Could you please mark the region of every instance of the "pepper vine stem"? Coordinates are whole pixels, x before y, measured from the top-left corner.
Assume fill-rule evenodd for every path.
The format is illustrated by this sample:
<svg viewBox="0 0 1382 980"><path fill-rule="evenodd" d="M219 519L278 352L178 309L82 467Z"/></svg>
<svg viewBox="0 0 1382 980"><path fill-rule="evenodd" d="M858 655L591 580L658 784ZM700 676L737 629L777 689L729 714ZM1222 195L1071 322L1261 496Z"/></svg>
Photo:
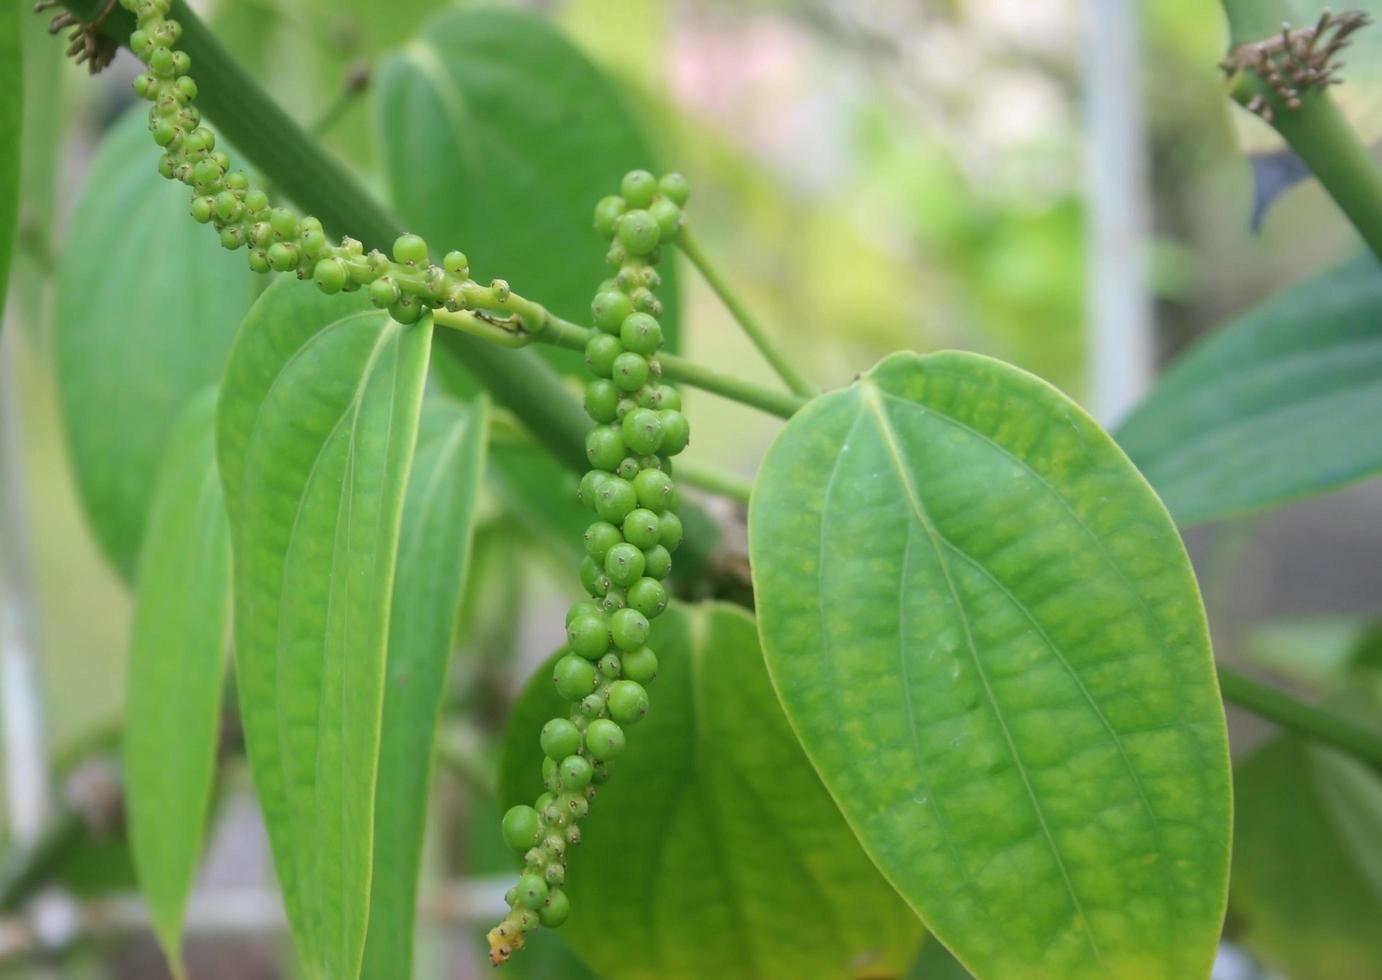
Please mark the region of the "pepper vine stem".
<svg viewBox="0 0 1382 980"><path fill-rule="evenodd" d="M1276 688L1253 679L1231 668L1220 666L1218 671L1221 690L1225 699L1305 737L1344 751L1368 762L1382 769L1382 738L1373 731L1346 718L1309 705Z"/></svg>
<svg viewBox="0 0 1382 980"><path fill-rule="evenodd" d="M818 388L801 375L728 283L718 272L687 227L682 227L675 243L701 274L761 354L791 391L802 398L810 398L820 393Z"/></svg>

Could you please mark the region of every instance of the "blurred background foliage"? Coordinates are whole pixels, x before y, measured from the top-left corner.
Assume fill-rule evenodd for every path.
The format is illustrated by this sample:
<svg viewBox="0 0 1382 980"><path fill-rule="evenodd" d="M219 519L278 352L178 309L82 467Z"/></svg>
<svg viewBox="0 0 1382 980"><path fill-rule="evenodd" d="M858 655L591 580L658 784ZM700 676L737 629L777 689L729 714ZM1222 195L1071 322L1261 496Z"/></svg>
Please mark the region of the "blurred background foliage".
<svg viewBox="0 0 1382 980"><path fill-rule="evenodd" d="M838 387L889 350L958 347L1003 357L1082 397L1088 374L1080 2L1064 0L531 0L621 86L663 162L691 177L698 236L763 319L818 381ZM47 729L56 753L70 752L119 720L129 611L127 590L99 553L77 504L51 372L54 264L94 149L131 97L132 60L126 53L96 81L66 62L39 17L26 17L23 191L7 324L17 341L24 456L36 570ZM1158 360L1164 362L1229 315L1356 250L1354 234L1318 188L1307 181L1284 194L1255 234L1249 223L1254 185L1243 147L1270 148L1266 129L1227 102L1216 65L1228 37L1220 7L1192 0L1145 0L1140 9L1153 238L1151 269ZM1221 656L1254 660L1320 697L1334 691L1379 606L1382 494L1366 485L1286 510L1197 529L1190 536ZM559 638L559 612L575 590L565 554L512 527L541 521L505 511L497 492L486 501L458 641L442 749L453 778L438 782L428 872L435 885L454 872L480 876L509 868L485 786L490 742L514 690ZM279 101L386 196L368 74L381 55L410 41L443 3L427 0L226 0L193 4ZM777 424L694 391L687 398L698 436L690 455L751 475ZM682 277L683 350L771 385L772 377L705 286ZM230 772L221 789L217 835L204 877L271 877L242 772ZM230 973L213 943L201 943L188 956L195 976L277 976L278 951L241 944ZM150 947L125 950L110 971L96 953L68 961L63 976L154 976L162 967ZM472 976L476 961L441 930L419 951L421 976ZM545 932L542 947L507 969L531 976L579 976L578 969ZM1377 86L1365 76L1349 109L1371 137L1382 131ZM1337 976L1382 975L1382 952L1343 950ZM128 883L119 855L72 862L74 873ZM1262 750L1349 781L1316 753L1279 741ZM1267 736L1264 725L1234 714L1235 748ZM1378 880L1347 884L1380 911ZM1292 948L1266 946L1281 968L1297 965ZM483 257L484 240L443 243ZM596 235L552 249L601 249ZM1255 844L1292 831L1285 824L1261 829ZM1329 817L1302 804L1300 826Z"/></svg>

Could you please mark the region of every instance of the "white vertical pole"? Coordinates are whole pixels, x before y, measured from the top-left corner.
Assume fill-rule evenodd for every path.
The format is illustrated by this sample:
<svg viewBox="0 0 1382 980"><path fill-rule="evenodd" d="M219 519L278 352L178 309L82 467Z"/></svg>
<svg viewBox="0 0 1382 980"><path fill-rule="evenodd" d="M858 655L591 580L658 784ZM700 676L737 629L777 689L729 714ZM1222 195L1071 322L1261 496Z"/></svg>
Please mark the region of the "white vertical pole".
<svg viewBox="0 0 1382 980"><path fill-rule="evenodd" d="M1086 142L1088 377L1088 396L1091 413L1106 426L1116 423L1147 389L1154 370L1153 313L1147 283L1149 225L1146 135L1141 100L1138 4L1135 0L1085 0L1084 71Z"/></svg>

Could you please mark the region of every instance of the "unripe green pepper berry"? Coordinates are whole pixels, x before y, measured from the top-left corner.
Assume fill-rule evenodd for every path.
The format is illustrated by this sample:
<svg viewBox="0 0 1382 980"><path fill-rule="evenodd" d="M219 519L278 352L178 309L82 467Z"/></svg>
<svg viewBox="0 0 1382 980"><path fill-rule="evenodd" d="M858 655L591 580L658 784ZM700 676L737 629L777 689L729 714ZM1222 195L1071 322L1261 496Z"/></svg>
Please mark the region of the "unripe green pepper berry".
<svg viewBox="0 0 1382 980"><path fill-rule="evenodd" d="M655 653L646 645L636 650L625 653L622 659L622 671L625 678L644 685L651 683L657 677L658 661Z"/></svg>
<svg viewBox="0 0 1382 980"><path fill-rule="evenodd" d="M229 221L238 216L242 206L239 200L233 192L225 190L217 194L213 201L213 208L217 217L223 221Z"/></svg>
<svg viewBox="0 0 1382 980"><path fill-rule="evenodd" d="M591 305L592 316L595 326L606 333L618 334L624 321L633 311L631 301L624 292L615 289L602 291L597 294Z"/></svg>
<svg viewBox="0 0 1382 980"><path fill-rule="evenodd" d="M588 526L583 537L583 541L587 554L597 561L602 562L610 549L616 545L624 541L624 537L616 526L604 521L597 521Z"/></svg>
<svg viewBox="0 0 1382 980"><path fill-rule="evenodd" d="M638 461L638 457L632 456L627 456L620 463L614 472L618 477L632 481L642 469Z"/></svg>
<svg viewBox="0 0 1382 980"><path fill-rule="evenodd" d="M645 549L659 543L661 536L661 520L655 513L644 508L639 508L629 512L622 525L622 538L636 548Z"/></svg>
<svg viewBox="0 0 1382 980"><path fill-rule="evenodd" d="M616 196L606 196L597 203L594 213L594 225L597 231L606 239L613 239L615 235L618 221L626 208L626 203L623 198Z"/></svg>
<svg viewBox="0 0 1382 980"><path fill-rule="evenodd" d="M563 798L559 796L559 801L563 803L569 816L573 823L585 817L589 811L589 803L583 795L577 795L580 791L564 794Z"/></svg>
<svg viewBox="0 0 1382 980"><path fill-rule="evenodd" d="M682 219L682 213L680 207L669 199L664 198L655 201L648 207L648 213L652 216L658 227L660 235L660 242L665 243L674 241L680 230Z"/></svg>
<svg viewBox="0 0 1382 980"><path fill-rule="evenodd" d="M661 236L657 222L650 212L639 209L627 212L620 219L618 225L618 241L631 256L647 256L657 248Z"/></svg>
<svg viewBox="0 0 1382 980"><path fill-rule="evenodd" d="M664 175L658 182L658 188L663 195L679 206L685 206L690 194L690 187L689 182L682 174L673 172Z"/></svg>
<svg viewBox="0 0 1382 980"><path fill-rule="evenodd" d="M594 691L597 683L596 669L590 662L575 655L569 654L559 659L554 668L554 680L558 694L570 701L579 701Z"/></svg>
<svg viewBox="0 0 1382 980"><path fill-rule="evenodd" d="M520 876L516 888L516 903L527 909L539 910L549 898L549 889L545 881L537 875L526 873Z"/></svg>
<svg viewBox="0 0 1382 980"><path fill-rule="evenodd" d="M587 556L582 562L580 569L580 578L583 586L591 596L603 596L608 592L612 585L608 577L604 572L602 564Z"/></svg>
<svg viewBox="0 0 1382 980"><path fill-rule="evenodd" d="M640 506L660 514L665 511L675 509L676 494L674 485L671 479L665 472L655 469L645 469L640 472L632 483Z"/></svg>
<svg viewBox="0 0 1382 980"><path fill-rule="evenodd" d="M678 515L669 511L659 517L660 527L658 542L668 552L676 550L683 538L683 525Z"/></svg>
<svg viewBox="0 0 1382 980"><path fill-rule="evenodd" d="M682 410L682 401L680 393L675 387L664 385L659 386L658 408L662 410Z"/></svg>
<svg viewBox="0 0 1382 980"><path fill-rule="evenodd" d="M613 375L614 366L618 358L623 356L623 348L619 338L601 333L590 338L585 349L585 363L592 373L601 378L609 378Z"/></svg>
<svg viewBox="0 0 1382 980"><path fill-rule="evenodd" d="M298 231L298 220L291 210L279 207L272 210L270 216L270 224L273 232L278 238L286 240L296 238Z"/></svg>
<svg viewBox="0 0 1382 980"><path fill-rule="evenodd" d="M601 693L595 693L587 696L580 701L578 707L581 714L587 718L595 719L605 714L605 700Z"/></svg>
<svg viewBox="0 0 1382 980"><path fill-rule="evenodd" d="M555 799L555 795L550 792L545 792L536 799L534 806L538 813L544 812L546 808L552 804Z"/></svg>
<svg viewBox="0 0 1382 980"><path fill-rule="evenodd" d="M646 170L638 169L625 174L621 182L621 194L631 208L645 208L652 202L658 189L658 182L654 176Z"/></svg>
<svg viewBox="0 0 1382 980"><path fill-rule="evenodd" d="M373 305L379 308L388 308L398 301L401 294L396 284L389 277L382 277L371 282L368 288L369 298Z"/></svg>
<svg viewBox="0 0 1382 980"><path fill-rule="evenodd" d="M599 615L599 609L593 602L586 600L581 600L573 603L566 616L565 624L569 626L574 621L582 616L595 615Z"/></svg>
<svg viewBox="0 0 1382 980"><path fill-rule="evenodd" d="M270 267L266 251L262 249L254 249L249 252L248 259L249 268L256 273L265 273L269 271Z"/></svg>
<svg viewBox="0 0 1382 980"><path fill-rule="evenodd" d="M610 586L605 595L599 599L601 611L611 615L618 610L627 607L626 591L616 586L610 581Z"/></svg>
<svg viewBox="0 0 1382 980"><path fill-rule="evenodd" d="M572 652L587 660L597 660L609 649L610 641L609 626L603 617L590 616L578 618L571 623L567 630L568 644Z"/></svg>
<svg viewBox="0 0 1382 980"><path fill-rule="evenodd" d="M636 681L622 679L612 683L609 690L608 706L612 720L622 725L633 725L647 715L648 708L648 698L646 690Z"/></svg>
<svg viewBox="0 0 1382 980"><path fill-rule="evenodd" d="M662 545L658 545L645 550L645 573L649 576L660 580L665 578L670 572L672 563L670 554L667 548Z"/></svg>
<svg viewBox="0 0 1382 980"><path fill-rule="evenodd" d="M612 680L620 677L622 673L622 665L619 655L612 653L606 653L597 663L597 668L601 675Z"/></svg>
<svg viewBox="0 0 1382 980"><path fill-rule="evenodd" d="M622 322L619 329L622 344L627 350L647 356L656 352L662 344L663 334L658 321L646 313L630 313Z"/></svg>
<svg viewBox="0 0 1382 980"><path fill-rule="evenodd" d="M586 439L586 456L593 467L608 471L614 471L625 456L625 444L620 429L611 424L596 427L589 432Z"/></svg>
<svg viewBox="0 0 1382 980"><path fill-rule="evenodd" d="M641 355L625 351L612 359L610 373L605 376L610 376L618 387L625 392L634 392L644 385L649 375L648 361ZM593 343L605 335L591 339Z"/></svg>
<svg viewBox="0 0 1382 980"><path fill-rule="evenodd" d="M637 505L638 501L634 486L628 481L611 476L596 491L596 512L603 519L611 523L620 524Z"/></svg>
<svg viewBox="0 0 1382 980"><path fill-rule="evenodd" d="M564 884L565 880L565 870L563 866L559 864L550 864L543 871L544 880L548 882L549 886L560 886ZM549 894L548 905L552 900Z"/></svg>
<svg viewBox="0 0 1382 980"><path fill-rule="evenodd" d="M541 764L541 769L544 785L551 793L555 793L559 790L558 779L558 761L551 758L544 758ZM547 815L544 809L543 814L545 820Z"/></svg>
<svg viewBox="0 0 1382 980"><path fill-rule="evenodd" d="M419 264L427 261L428 249L425 240L415 234L404 234L396 239L393 245L392 252L395 261L406 264Z"/></svg>
<svg viewBox="0 0 1382 980"><path fill-rule="evenodd" d="M591 509L595 510L598 490L605 480L610 479L610 474L601 470L589 470L581 479L578 491L578 499Z"/></svg>
<svg viewBox="0 0 1382 980"><path fill-rule="evenodd" d="M610 621L610 633L615 645L621 650L626 651L636 650L646 642L650 627L649 621L643 613L631 608L625 608L614 613Z"/></svg>
<svg viewBox="0 0 1382 980"><path fill-rule="evenodd" d="M322 291L328 294L334 294L340 292L344 287L349 277L344 263L336 258L327 258L317 262L314 268L313 278Z"/></svg>
<svg viewBox="0 0 1382 980"><path fill-rule="evenodd" d="M690 434L688 421L683 413L674 409L664 409L659 412L659 418L662 424L663 434L661 443L660 452L669 455L675 455L683 451L689 443Z"/></svg>
<svg viewBox="0 0 1382 980"><path fill-rule="evenodd" d="M326 246L326 239L324 233L319 229L304 229L300 236L300 245L304 253L310 257L314 258L321 253Z"/></svg>
<svg viewBox="0 0 1382 980"><path fill-rule="evenodd" d="M622 542L608 549L604 562L604 568L611 581L620 586L627 586L635 582L643 575L645 559L641 550L630 543Z"/></svg>
<svg viewBox="0 0 1382 980"><path fill-rule="evenodd" d="M569 792L574 792L582 790L590 784L593 772L590 762L579 755L573 754L562 760L560 767L560 778L562 786Z"/></svg>
<svg viewBox="0 0 1382 980"><path fill-rule="evenodd" d="M555 888L550 890L547 900L538 911L539 919L542 925L551 928L559 927L568 919L570 908L570 902L564 891Z"/></svg>
<svg viewBox="0 0 1382 980"><path fill-rule="evenodd" d="M191 203L191 216L199 223L205 224L209 222L213 215L213 198L202 196L193 199Z"/></svg>
<svg viewBox="0 0 1382 980"><path fill-rule="evenodd" d="M644 455L656 453L663 442L663 423L658 413L651 409L637 408L623 418L621 430L622 434L621 443L636 454Z"/></svg>
<svg viewBox="0 0 1382 980"><path fill-rule="evenodd" d="M590 382L585 386L584 407L591 418L597 422L604 423L614 422L617 418L617 411L620 399L620 391L611 380L601 378Z"/></svg>
<svg viewBox="0 0 1382 980"><path fill-rule="evenodd" d="M540 841L541 831L538 811L527 805L517 805L507 811L502 820L501 827L504 839L510 848L521 854L534 846Z"/></svg>
<svg viewBox="0 0 1382 980"><path fill-rule="evenodd" d="M599 718L591 721L586 733L587 748L592 757L603 762L616 758L625 749L625 736L621 727L616 723L608 719Z"/></svg>
<svg viewBox="0 0 1382 980"><path fill-rule="evenodd" d="M662 389L660 385L646 384L633 395L635 403L638 407L654 409L661 409L661 397Z"/></svg>
<svg viewBox="0 0 1382 980"><path fill-rule="evenodd" d="M573 722L564 718L555 718L546 723L540 735L540 744L546 756L551 759L561 760L580 752L582 735Z"/></svg>
<svg viewBox="0 0 1382 980"><path fill-rule="evenodd" d="M389 314L398 323L407 325L417 322L425 311L424 307L415 297L404 295L389 308Z"/></svg>
<svg viewBox="0 0 1382 980"><path fill-rule="evenodd" d="M639 406L633 398L625 396L620 399L616 407L616 416L618 420L622 421L625 416Z"/></svg>
<svg viewBox="0 0 1382 980"><path fill-rule="evenodd" d="M268 251L269 262L272 268L279 272L289 271L297 267L298 261L298 253L295 246L280 242L271 245Z"/></svg>
<svg viewBox="0 0 1382 980"><path fill-rule="evenodd" d="M628 605L650 619L659 615L665 610L668 600L667 590L658 580L644 576L628 587ZM646 560L640 551L641 563L646 570Z"/></svg>
<svg viewBox="0 0 1382 980"><path fill-rule="evenodd" d="M446 253L443 259L443 268L447 274L458 278L467 276L469 272L468 257L462 252L453 250Z"/></svg>
<svg viewBox="0 0 1382 980"><path fill-rule="evenodd" d="M210 159L202 159L196 163L193 169L193 181L199 186L210 185L221 180L223 175L217 163Z"/></svg>

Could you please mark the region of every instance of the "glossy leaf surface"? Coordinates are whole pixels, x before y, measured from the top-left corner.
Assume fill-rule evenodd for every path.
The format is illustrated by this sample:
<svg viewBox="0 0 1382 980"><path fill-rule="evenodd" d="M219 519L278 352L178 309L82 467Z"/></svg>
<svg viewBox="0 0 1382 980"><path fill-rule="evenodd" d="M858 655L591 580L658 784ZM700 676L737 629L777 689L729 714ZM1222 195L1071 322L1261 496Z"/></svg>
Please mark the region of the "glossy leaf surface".
<svg viewBox="0 0 1382 980"><path fill-rule="evenodd" d="M171 963L179 970L182 919L201 851L214 774L229 625L231 578L230 542L214 448L216 391L212 388L192 402L171 437L158 478L146 535L139 557L126 694L127 710L122 742L127 825L141 889L158 936Z"/></svg>
<svg viewBox="0 0 1382 980"><path fill-rule="evenodd" d="M482 400L472 407L440 396L424 405L404 508L391 615L376 795L373 866L369 926L362 976L410 978L417 888L434 742L457 611L468 564L479 488L484 472L489 408Z"/></svg>
<svg viewBox="0 0 1382 980"><path fill-rule="evenodd" d="M430 319L405 328L353 297L331 297L286 278L268 289L245 319L227 367L218 419L218 456L233 540L237 679L248 752L294 937L308 977L351 977L360 969L368 912L376 781L390 607L404 496L414 445L431 335Z"/></svg>
<svg viewBox="0 0 1382 980"><path fill-rule="evenodd" d="M1382 838L1382 780L1365 765L1338 752L1291 737L1279 737L1239 765L1234 777L1240 812L1236 822L1230 911L1235 939L1270 966L1292 978L1382 978L1382 936L1376 926L1382 918L1382 866L1376 846Z"/></svg>
<svg viewBox="0 0 1382 980"><path fill-rule="evenodd" d="M143 108L129 111L108 135L91 166L59 258L57 311L54 332L56 374L70 455L83 508L106 555L126 578L132 573L163 445L183 408L195 394L219 379L235 331L252 298L253 278L246 270L243 254L232 254L219 247L215 235L189 218L187 189L159 176Z"/></svg>
<svg viewBox="0 0 1382 980"><path fill-rule="evenodd" d="M1286 290L1209 335L1174 364L1115 434L1122 446L1160 494L1179 523L1191 524L1329 491L1382 471L1382 268L1370 257L1344 265Z"/></svg>
<svg viewBox="0 0 1382 980"><path fill-rule="evenodd" d="M622 174L635 167L652 167L652 154L624 103L605 76L545 18L521 11L488 8L449 12L434 20L415 41L381 67L376 104L392 201L403 220L438 252L457 248L467 253L475 279L504 278L519 293L541 302L562 317L589 323L589 305L597 284L611 273L602 260L606 245L593 229L593 209L600 197L617 192ZM674 350L677 305L675 268L665 261L659 295L666 308L662 325ZM546 349L542 352L568 368L580 365L578 353Z"/></svg>
<svg viewBox="0 0 1382 980"><path fill-rule="evenodd" d="M983 356L893 354L847 389L818 398L790 421L764 459L749 512L750 552L767 664L791 722L811 759L872 858L956 957L979 977L1207 977L1223 916L1228 862L1230 792L1225 728L1198 591L1177 533L1156 497L1111 440L1073 402L1031 375Z"/></svg>
<svg viewBox="0 0 1382 980"><path fill-rule="evenodd" d="M760 654L752 618L736 606L673 607L656 621L650 641L659 658L659 675L649 689L651 707L647 718L627 731L628 747L614 763L582 826L582 843L570 852L567 889L573 910L561 933L599 975L611 978L743 978L773 976L813 978L898 975L911 960L922 933L921 924L870 864L799 747L774 697ZM570 710L553 689L550 665L539 670L513 710L501 777L501 797L507 805L532 801L541 790L539 732L546 721Z"/></svg>

